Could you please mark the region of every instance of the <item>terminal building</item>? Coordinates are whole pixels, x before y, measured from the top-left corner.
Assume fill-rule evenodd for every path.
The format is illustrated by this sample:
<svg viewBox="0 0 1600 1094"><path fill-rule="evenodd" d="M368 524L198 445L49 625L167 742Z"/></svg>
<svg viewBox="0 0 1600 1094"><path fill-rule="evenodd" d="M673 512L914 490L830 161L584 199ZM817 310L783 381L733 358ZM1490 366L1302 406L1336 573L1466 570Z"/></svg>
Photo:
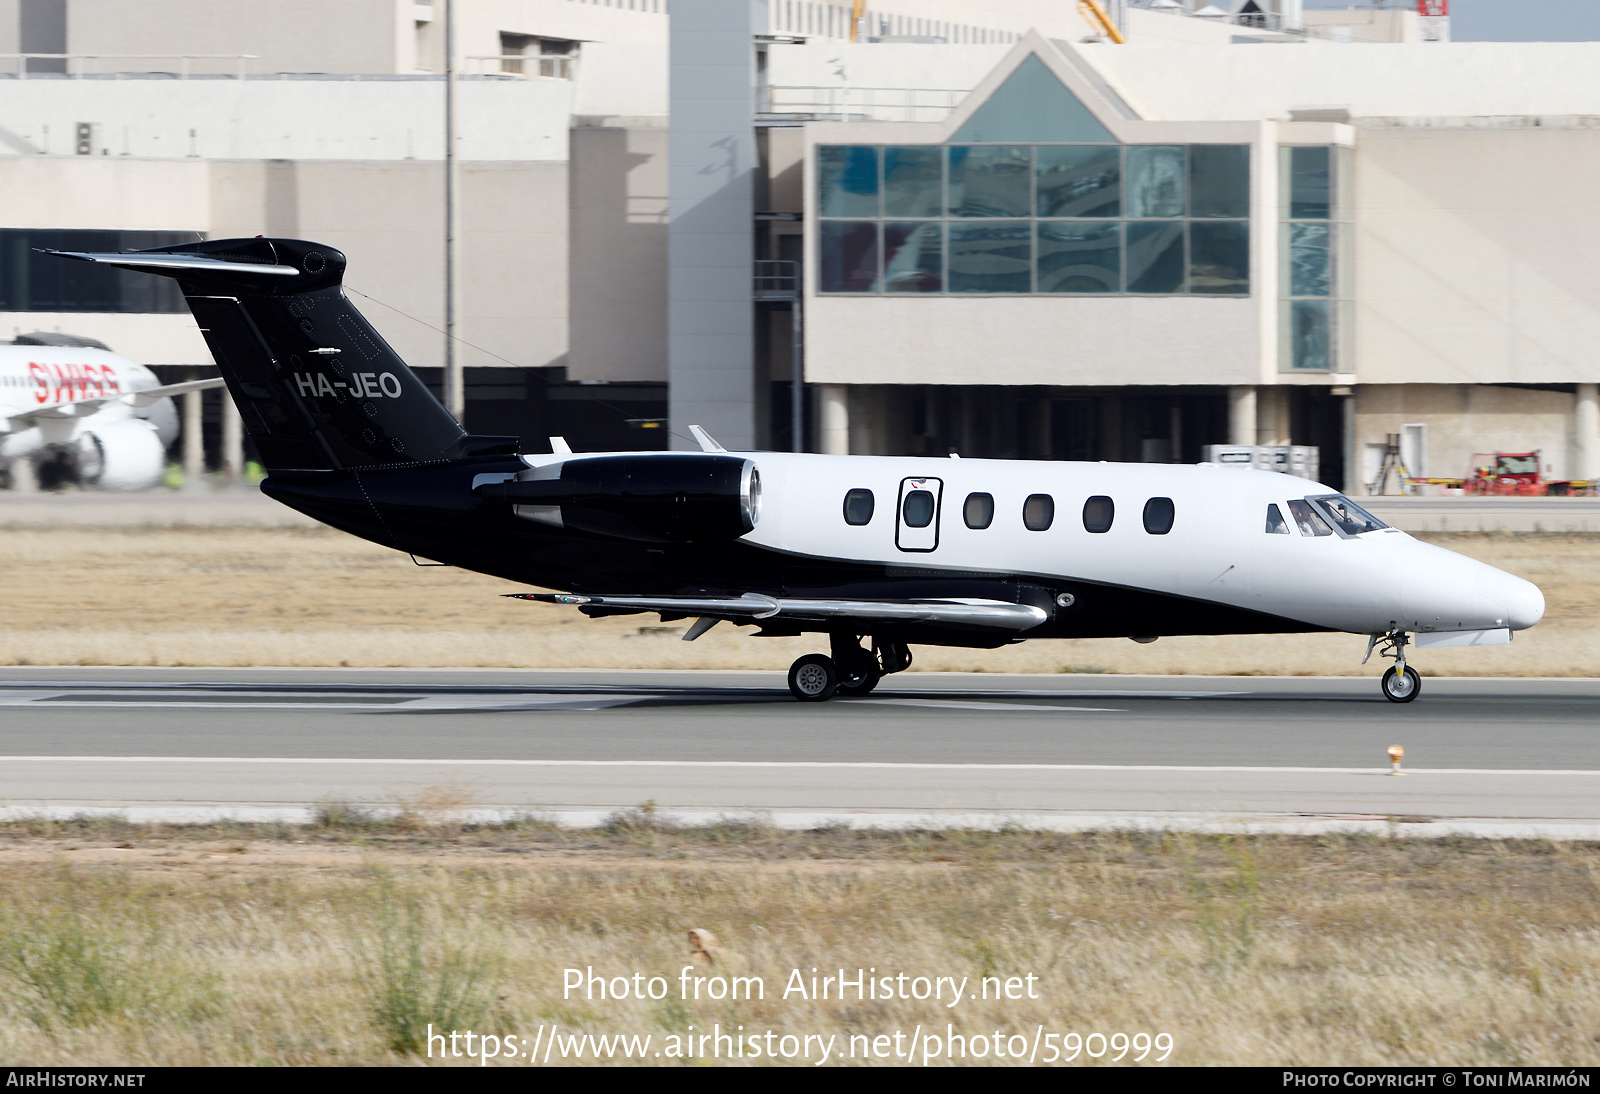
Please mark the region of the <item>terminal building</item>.
<svg viewBox="0 0 1600 1094"><path fill-rule="evenodd" d="M1302 12L1294 1L1101 3L1104 21L1044 0L870 0L866 3L712 0L663 0L502 0L458 4L459 334L469 429L521 435L530 452L562 434L578 449L686 446L691 422L732 448L1194 463L1211 444L1314 445L1323 482L1364 493L1394 436L1412 476L1464 477L1479 452L1539 450L1548 478L1600 478L1600 268L1600 44L1453 44L1433 4ZM255 233L316 238L348 252L354 301L425 378L444 366L443 4L236 0L0 0L0 331L87 336L180 379L210 365L182 301L119 273L94 282L31 248L111 249ZM213 464L225 407L208 405Z"/></svg>

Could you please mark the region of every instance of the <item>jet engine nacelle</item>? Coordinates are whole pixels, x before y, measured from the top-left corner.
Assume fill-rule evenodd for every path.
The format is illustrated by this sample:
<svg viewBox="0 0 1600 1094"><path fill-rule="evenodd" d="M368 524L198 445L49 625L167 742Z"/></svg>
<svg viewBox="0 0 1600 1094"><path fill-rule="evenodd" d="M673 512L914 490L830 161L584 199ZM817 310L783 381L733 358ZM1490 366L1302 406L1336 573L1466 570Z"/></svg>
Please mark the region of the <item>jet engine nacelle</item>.
<svg viewBox="0 0 1600 1094"><path fill-rule="evenodd" d="M760 475L753 461L734 455L667 454L663 453L569 459L560 466L559 478L540 478L487 485L479 489L480 495L510 500L519 514L537 521L606 536L642 542L674 543L736 539L753 530L760 516Z"/></svg>
<svg viewBox="0 0 1600 1094"><path fill-rule="evenodd" d="M74 444L79 482L108 490L137 491L151 488L162 480L165 465L165 449L154 425L143 419L127 418L100 424L79 434Z"/></svg>

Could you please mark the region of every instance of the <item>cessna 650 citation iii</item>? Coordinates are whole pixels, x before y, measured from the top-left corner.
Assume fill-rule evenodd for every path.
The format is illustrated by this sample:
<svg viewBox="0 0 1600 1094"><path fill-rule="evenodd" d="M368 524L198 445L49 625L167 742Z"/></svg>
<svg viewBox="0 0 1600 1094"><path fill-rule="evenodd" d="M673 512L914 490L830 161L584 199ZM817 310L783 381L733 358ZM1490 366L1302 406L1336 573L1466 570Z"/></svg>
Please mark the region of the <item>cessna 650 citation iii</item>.
<svg viewBox="0 0 1600 1094"><path fill-rule="evenodd" d="M1405 662L1406 645L1498 645L1542 618L1544 597L1533 584L1388 527L1330 488L1286 475L1212 467L880 457L725 451L696 426L700 452L574 453L557 437L551 454L518 454L517 438L468 435L351 304L341 287L345 255L306 241L257 238L200 242L160 251L61 255L177 279L269 473L263 492L321 521L399 551L561 592L513 595L573 606L589 616L653 612L665 620L695 618L684 637L691 641L722 620L760 626L759 635L827 634L831 653L801 656L788 673L792 692L804 702L868 693L884 675L908 668L913 644L991 648L1027 639L1341 631L1364 635L1395 662L1382 676L1382 693L1396 703L1415 699L1421 679Z"/></svg>

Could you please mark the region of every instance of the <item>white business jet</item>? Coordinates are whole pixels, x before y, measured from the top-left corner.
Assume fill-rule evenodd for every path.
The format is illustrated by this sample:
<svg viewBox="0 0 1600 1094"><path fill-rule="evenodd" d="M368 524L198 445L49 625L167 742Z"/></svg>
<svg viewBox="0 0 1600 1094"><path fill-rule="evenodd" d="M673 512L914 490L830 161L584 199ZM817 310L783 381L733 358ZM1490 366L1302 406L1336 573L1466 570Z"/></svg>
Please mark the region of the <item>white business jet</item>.
<svg viewBox="0 0 1600 1094"><path fill-rule="evenodd" d="M60 257L177 278L269 473L262 492L331 526L420 557L557 591L512 595L570 605L590 616L649 613L694 621L683 636L691 641L722 621L757 625L761 636L823 635L830 652L802 655L789 670L790 691L803 702L869 693L882 677L908 668L914 643L987 649L1033 639L1344 631L1368 637L1367 650L1395 658L1381 679L1386 698L1408 703L1420 692L1420 677L1406 662L1407 645L1501 645L1543 617L1543 594L1527 581L1394 530L1327 486L1277 473L1206 466L941 459L726 451L697 426L698 452L574 453L557 437L549 454L522 454L517 438L469 435L359 312L341 289L346 257L331 247L299 239L212 240L143 253L61 253Z"/></svg>

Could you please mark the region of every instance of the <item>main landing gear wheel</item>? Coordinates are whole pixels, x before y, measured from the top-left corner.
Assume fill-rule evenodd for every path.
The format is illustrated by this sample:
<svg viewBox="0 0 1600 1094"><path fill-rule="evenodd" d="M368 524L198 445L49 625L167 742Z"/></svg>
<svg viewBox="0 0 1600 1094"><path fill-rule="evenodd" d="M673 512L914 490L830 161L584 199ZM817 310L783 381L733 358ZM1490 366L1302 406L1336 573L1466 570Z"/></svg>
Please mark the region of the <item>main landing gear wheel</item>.
<svg viewBox="0 0 1600 1094"><path fill-rule="evenodd" d="M869 694L878 684L882 675L878 660L871 652L857 645L842 657L834 659L839 678L837 694L849 697L860 697Z"/></svg>
<svg viewBox="0 0 1600 1094"><path fill-rule="evenodd" d="M1389 668L1381 677L1381 688L1385 698L1394 703L1410 703L1420 694L1421 686L1420 676L1412 667L1396 665Z"/></svg>
<svg viewBox="0 0 1600 1094"><path fill-rule="evenodd" d="M831 698L839 688L839 674L831 658L821 654L810 654L798 658L792 665L788 674L788 684L792 694L801 702L822 702Z"/></svg>

